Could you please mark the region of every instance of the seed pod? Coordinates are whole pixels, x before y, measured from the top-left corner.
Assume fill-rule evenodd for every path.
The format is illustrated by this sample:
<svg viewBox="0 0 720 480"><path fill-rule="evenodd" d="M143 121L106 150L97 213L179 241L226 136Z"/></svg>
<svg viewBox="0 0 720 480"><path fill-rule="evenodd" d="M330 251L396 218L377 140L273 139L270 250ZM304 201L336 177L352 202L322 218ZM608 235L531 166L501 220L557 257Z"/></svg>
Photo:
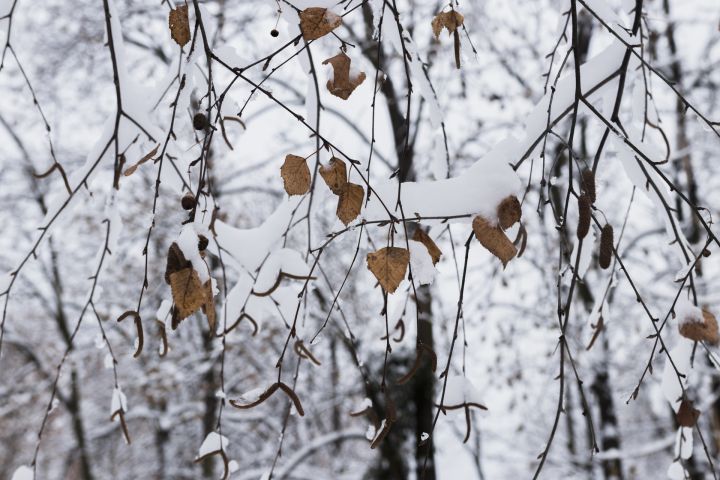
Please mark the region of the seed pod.
<svg viewBox="0 0 720 480"><path fill-rule="evenodd" d="M601 231L599 258L599 264L602 269L607 269L610 265L613 254L614 236L613 228L610 224L606 224Z"/></svg>
<svg viewBox="0 0 720 480"><path fill-rule="evenodd" d="M587 194L590 200L593 205L596 201L596 192L595 175L591 169L585 169L582 171L581 178L582 183L581 187L582 191Z"/></svg>
<svg viewBox="0 0 720 480"><path fill-rule="evenodd" d="M588 234L591 221L591 201L588 195L583 194L578 197L578 205L579 217L577 229L577 239L583 239Z"/></svg>
<svg viewBox="0 0 720 480"><path fill-rule="evenodd" d="M182 197L181 202L182 208L185 210L192 210L196 205L196 201L194 196L192 193L188 192Z"/></svg>
<svg viewBox="0 0 720 480"><path fill-rule="evenodd" d="M206 116L202 113L197 113L193 118L193 126L195 130L204 130L207 128L208 124Z"/></svg>
<svg viewBox="0 0 720 480"><path fill-rule="evenodd" d="M270 33L272 37L278 37L279 33L277 29L272 29Z"/></svg>

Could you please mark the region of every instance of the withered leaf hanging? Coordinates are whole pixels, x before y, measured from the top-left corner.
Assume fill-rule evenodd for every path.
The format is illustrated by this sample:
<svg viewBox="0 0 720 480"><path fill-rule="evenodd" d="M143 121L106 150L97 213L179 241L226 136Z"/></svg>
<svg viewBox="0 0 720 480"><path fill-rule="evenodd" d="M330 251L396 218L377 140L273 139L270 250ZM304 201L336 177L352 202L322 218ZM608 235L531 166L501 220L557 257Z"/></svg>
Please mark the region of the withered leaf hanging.
<svg viewBox="0 0 720 480"><path fill-rule="evenodd" d="M187 4L182 6L179 6L175 9L171 9L169 13L169 26L172 39L182 47L190 41L190 29L188 15L188 8Z"/></svg>
<svg viewBox="0 0 720 480"><path fill-rule="evenodd" d="M338 15L326 8L312 7L304 10L299 13L300 21L300 27L303 37L306 41L314 40L322 37L326 35L342 24L342 18Z"/></svg>
<svg viewBox="0 0 720 480"><path fill-rule="evenodd" d="M170 283L173 299L175 306L175 313L178 322L188 317L206 303L206 289L200 280L197 271L189 267L170 274Z"/></svg>
<svg viewBox="0 0 720 480"><path fill-rule="evenodd" d="M515 257L517 251L515 247L499 226L494 226L482 216L476 216L472 225L475 235L482 245L500 260L504 268L510 260Z"/></svg>
<svg viewBox="0 0 720 480"><path fill-rule="evenodd" d="M440 259L442 252L436 244L428 234L420 227L417 227L413 235L412 239L421 243L426 247L432 259L433 265L437 264Z"/></svg>
<svg viewBox="0 0 720 480"><path fill-rule="evenodd" d="M499 225L503 230L505 230L511 227L521 219L522 213L520 202L515 195L511 195L502 200L497 207L497 213Z"/></svg>
<svg viewBox="0 0 720 480"><path fill-rule="evenodd" d="M464 16L456 11L453 10L448 12L439 12L434 18L431 23L433 32L436 39L438 39L443 28L447 29L449 34L455 33L459 27L463 25L464 21Z"/></svg>
<svg viewBox="0 0 720 480"><path fill-rule="evenodd" d="M396 247L386 247L374 252L367 254L367 264L368 268L376 278L384 290L389 293L394 293L402 281L405 277L409 262L409 253L407 249Z"/></svg>
<svg viewBox="0 0 720 480"><path fill-rule="evenodd" d="M290 154L286 156L284 163L281 168L281 176L284 182L284 188L288 195L303 195L309 191L311 183L311 178L310 171L305 158Z"/></svg>
<svg viewBox="0 0 720 480"><path fill-rule="evenodd" d="M347 182L343 187L338 199L337 214L338 218L346 225L347 225L358 217L361 211L365 193L362 186L349 182Z"/></svg>
<svg viewBox="0 0 720 480"><path fill-rule="evenodd" d="M713 344L717 344L719 339L718 324L714 315L703 308L702 313L703 321L697 321L685 319L681 319L678 329L680 334L684 337L694 341L704 341Z"/></svg>
<svg viewBox="0 0 720 480"><path fill-rule="evenodd" d="M443 28L447 29L449 34L453 36L454 44L454 52L456 68L461 69L460 42L460 36L458 30L461 25L463 25L464 19L463 15L458 12L452 10L448 12L442 12L436 15L432 22L432 27L435 38L438 39Z"/></svg>
<svg viewBox="0 0 720 480"><path fill-rule="evenodd" d="M365 80L366 76L364 72L351 72L351 59L342 50L339 54L324 61L322 65L330 64L333 69L333 78L328 80L327 85L327 89L331 94L344 100L347 100L354 90Z"/></svg>
<svg viewBox="0 0 720 480"><path fill-rule="evenodd" d="M345 162L337 157L332 157L328 164L319 166L319 173L327 185L334 194L339 195L343 192L343 188L347 183L347 170Z"/></svg>
<svg viewBox="0 0 720 480"><path fill-rule="evenodd" d="M689 428L694 427L700 414L700 411L694 408L692 401L687 399L683 399L678 410L676 417L677 421L680 426Z"/></svg>

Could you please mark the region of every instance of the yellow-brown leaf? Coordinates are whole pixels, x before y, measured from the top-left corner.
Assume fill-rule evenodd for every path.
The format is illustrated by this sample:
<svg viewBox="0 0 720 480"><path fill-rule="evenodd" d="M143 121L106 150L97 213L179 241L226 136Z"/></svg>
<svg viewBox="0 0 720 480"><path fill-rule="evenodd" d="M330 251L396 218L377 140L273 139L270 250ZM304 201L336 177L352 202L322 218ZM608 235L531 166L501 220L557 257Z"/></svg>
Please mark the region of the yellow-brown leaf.
<svg viewBox="0 0 720 480"><path fill-rule="evenodd" d="M204 288L199 279L197 272L190 267L174 272L169 275L172 295L177 314L177 321L185 319L200 308L206 301L206 293Z"/></svg>
<svg viewBox="0 0 720 480"><path fill-rule="evenodd" d="M190 41L190 29L188 15L188 5L178 6L176 9L171 9L169 13L169 26L172 39L182 47Z"/></svg>
<svg viewBox="0 0 720 480"><path fill-rule="evenodd" d="M329 33L342 24L342 18L326 8L312 7L304 10L299 13L300 21L300 28L304 39L308 41L317 39Z"/></svg>
<svg viewBox="0 0 720 480"><path fill-rule="evenodd" d="M500 227L504 230L509 228L521 219L522 212L520 203L517 197L513 195L511 195L502 200L501 202L497 207L497 214Z"/></svg>
<svg viewBox="0 0 720 480"><path fill-rule="evenodd" d="M320 174L327 185L334 194L339 195L342 193L344 187L347 183L347 169L344 161L334 156L329 162L328 165L321 165L319 169Z"/></svg>
<svg viewBox="0 0 720 480"><path fill-rule="evenodd" d="M454 11L450 11L448 12L442 12L436 15L432 22L432 29L435 37L438 38L443 28L447 29L449 34L454 33L464 22L464 16L458 12Z"/></svg>
<svg viewBox="0 0 720 480"><path fill-rule="evenodd" d="M347 225L358 217L361 211L365 193L362 186L349 182L347 182L344 186L339 196L338 204L336 213L339 219L346 225Z"/></svg>
<svg viewBox="0 0 720 480"><path fill-rule="evenodd" d="M368 268L376 278L385 291L393 294L399 285L405 277L409 261L409 253L407 249L395 247L386 247L374 252L367 254L367 262Z"/></svg>
<svg viewBox="0 0 720 480"><path fill-rule="evenodd" d="M418 226L415 230L412 239L421 243L426 247L432 259L433 264L437 264L440 259L442 252L432 239L422 228Z"/></svg>
<svg viewBox="0 0 720 480"><path fill-rule="evenodd" d="M476 216L473 222L473 230L476 237L484 247L501 260L504 268L510 260L515 257L517 251L515 247L499 226L494 226L481 216Z"/></svg>
<svg viewBox="0 0 720 480"><path fill-rule="evenodd" d="M355 89L364 81L366 77L364 72L355 75L351 75L350 67L351 65L351 59L342 50L339 54L324 61L322 65L330 64L333 69L333 78L327 82L327 89L333 95L345 100L350 96Z"/></svg>
<svg viewBox="0 0 720 480"><path fill-rule="evenodd" d="M281 169L281 175L284 181L284 187L288 195L302 195L308 192L310 187L311 181L310 171L305 158L290 154L286 156L285 161Z"/></svg>
<svg viewBox="0 0 720 480"><path fill-rule="evenodd" d="M686 338L695 341L704 341L713 344L717 344L719 339L718 324L714 315L708 311L703 309L702 312L704 321L700 322L689 321L681 322L679 326L679 333Z"/></svg>

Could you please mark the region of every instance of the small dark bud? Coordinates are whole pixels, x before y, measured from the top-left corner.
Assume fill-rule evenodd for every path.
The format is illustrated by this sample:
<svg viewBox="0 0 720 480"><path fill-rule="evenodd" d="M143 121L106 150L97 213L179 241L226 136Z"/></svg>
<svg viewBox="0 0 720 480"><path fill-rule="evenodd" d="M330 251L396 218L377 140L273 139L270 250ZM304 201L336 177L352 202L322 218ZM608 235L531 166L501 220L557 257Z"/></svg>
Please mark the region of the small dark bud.
<svg viewBox="0 0 720 480"><path fill-rule="evenodd" d="M204 130L207 128L208 124L206 116L202 113L197 113L193 118L193 126L195 130Z"/></svg>
<svg viewBox="0 0 720 480"><path fill-rule="evenodd" d="M272 37L278 37L279 35L279 33L277 29L272 29L270 33Z"/></svg>
<svg viewBox="0 0 720 480"><path fill-rule="evenodd" d="M182 208L185 210L192 210L196 205L196 201L194 196L192 193L188 192L182 197L181 202Z"/></svg>

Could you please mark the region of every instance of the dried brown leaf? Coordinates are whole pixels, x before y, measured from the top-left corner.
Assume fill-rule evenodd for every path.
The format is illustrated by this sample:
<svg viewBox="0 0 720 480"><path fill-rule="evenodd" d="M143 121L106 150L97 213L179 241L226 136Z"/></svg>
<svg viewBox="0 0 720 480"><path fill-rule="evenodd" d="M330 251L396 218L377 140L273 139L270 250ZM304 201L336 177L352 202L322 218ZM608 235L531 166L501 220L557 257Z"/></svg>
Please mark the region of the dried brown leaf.
<svg viewBox="0 0 720 480"><path fill-rule="evenodd" d="M395 247L386 247L374 252L367 254L367 264L368 268L376 278L385 291L393 294L399 285L405 277L409 261L409 253L407 249Z"/></svg>
<svg viewBox="0 0 720 480"><path fill-rule="evenodd" d="M484 218L480 216L476 216L473 221L473 230L476 237L484 247L501 260L504 268L510 260L515 257L517 251L515 247L499 226L494 226Z"/></svg>
<svg viewBox="0 0 720 480"><path fill-rule="evenodd" d="M170 274L170 283L172 295L175 306L178 321L185 319L206 303L206 291L204 287L201 283L197 271L189 267Z"/></svg>
<svg viewBox="0 0 720 480"><path fill-rule="evenodd" d="M449 34L453 34L464 22L464 16L455 10L447 12L441 12L435 16L435 17L432 21L432 28L435 38L438 39L443 28L447 29Z"/></svg>
<svg viewBox="0 0 720 480"><path fill-rule="evenodd" d="M322 65L330 64L333 69L333 78L327 82L327 89L333 95L345 100L350 96L355 89L365 80L366 76L363 71L353 76L350 69L351 65L351 59L342 50L339 54L324 61Z"/></svg>
<svg viewBox="0 0 720 480"><path fill-rule="evenodd" d="M347 183L347 169L344 161L336 157L332 157L328 164L319 166L319 173L332 192L337 195L341 195L343 188Z"/></svg>
<svg viewBox="0 0 720 480"><path fill-rule="evenodd" d="M360 185L349 182L347 182L340 193L336 212L339 219L346 225L353 221L359 215L361 211L365 193L363 187Z"/></svg>
<svg viewBox="0 0 720 480"><path fill-rule="evenodd" d="M414 233L412 239L421 243L426 247L432 259L433 265L437 264L440 259L442 252L432 239L421 227L416 228Z"/></svg>
<svg viewBox="0 0 720 480"><path fill-rule="evenodd" d="M678 328L680 334L684 337L694 341L704 341L713 344L717 344L719 339L718 324L714 315L703 308L702 312L704 321L700 322L689 321L681 322Z"/></svg>
<svg viewBox="0 0 720 480"><path fill-rule="evenodd" d="M689 428L694 427L697 422L700 412L699 410L695 409L691 400L683 399L681 403L678 411L676 417L677 421L680 426Z"/></svg>
<svg viewBox="0 0 720 480"><path fill-rule="evenodd" d="M171 9L169 13L169 26L172 39L182 47L190 41L190 28L188 16L188 5L178 6L176 9Z"/></svg>
<svg viewBox="0 0 720 480"><path fill-rule="evenodd" d="M303 37L307 41L314 40L322 37L330 32L342 24L342 18L333 12L325 8L316 7L312 7L304 10L299 13L300 21L300 27Z"/></svg>
<svg viewBox="0 0 720 480"><path fill-rule="evenodd" d="M302 195L308 192L310 187L311 181L310 171L305 158L290 154L286 156L285 161L281 169L281 175L284 181L284 187L288 195Z"/></svg>
<svg viewBox="0 0 720 480"><path fill-rule="evenodd" d="M520 220L522 215L521 205L518 199L515 195L511 195L502 200L497 207L497 213L500 227L504 230L509 228Z"/></svg>
<svg viewBox="0 0 720 480"><path fill-rule="evenodd" d="M165 277L164 277L167 284L171 284L170 276L171 274L186 268L192 268L192 263L186 259L182 251L177 243L173 242L169 248L167 258Z"/></svg>

